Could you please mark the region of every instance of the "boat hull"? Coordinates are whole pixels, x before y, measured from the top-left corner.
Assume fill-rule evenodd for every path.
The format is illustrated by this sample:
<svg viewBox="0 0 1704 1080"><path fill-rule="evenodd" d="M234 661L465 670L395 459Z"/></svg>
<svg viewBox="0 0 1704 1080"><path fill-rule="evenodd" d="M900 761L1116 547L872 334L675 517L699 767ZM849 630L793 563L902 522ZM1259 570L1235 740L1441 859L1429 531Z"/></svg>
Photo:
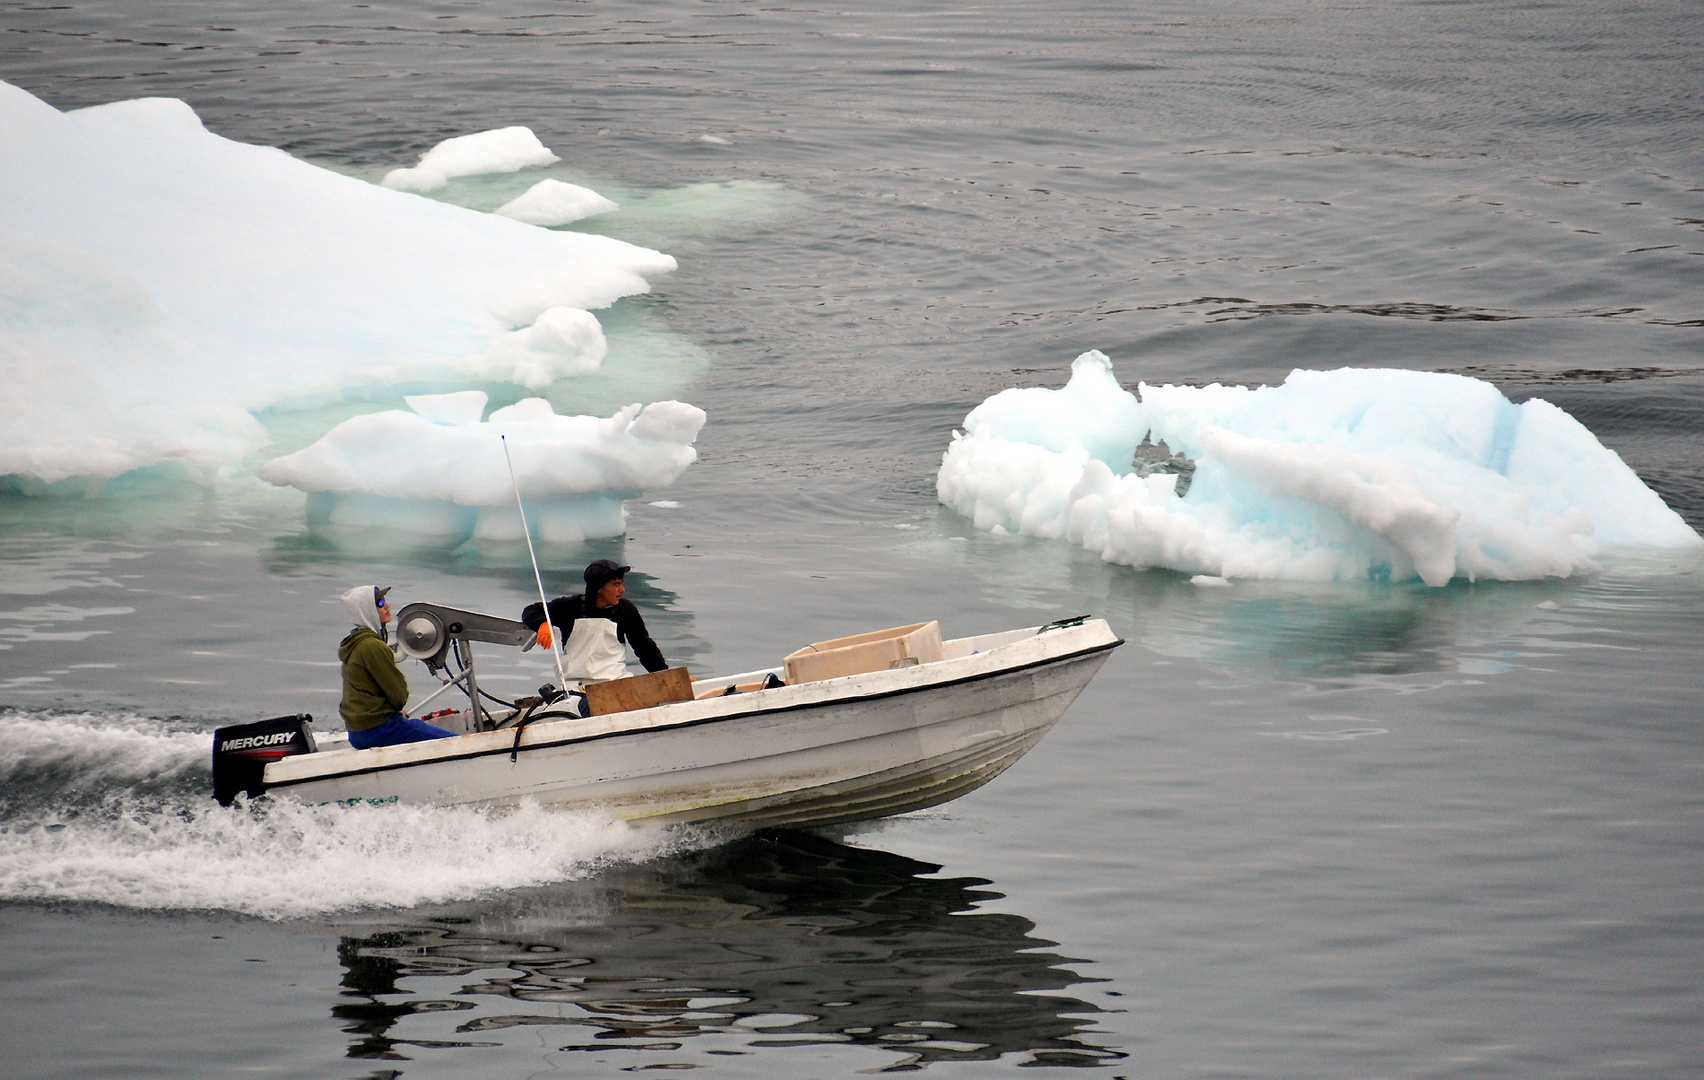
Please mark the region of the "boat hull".
<svg viewBox="0 0 1704 1080"><path fill-rule="evenodd" d="M738 822L758 826L833 824L878 818L936 805L971 791L995 777L1041 740L1120 642L1098 619L1083 625L1044 631L989 651L902 670L878 672L742 695L667 705L613 717L535 723L521 732L499 731L395 747L298 756L266 767L267 790L311 802L515 805L523 801L599 811L629 820Z"/></svg>

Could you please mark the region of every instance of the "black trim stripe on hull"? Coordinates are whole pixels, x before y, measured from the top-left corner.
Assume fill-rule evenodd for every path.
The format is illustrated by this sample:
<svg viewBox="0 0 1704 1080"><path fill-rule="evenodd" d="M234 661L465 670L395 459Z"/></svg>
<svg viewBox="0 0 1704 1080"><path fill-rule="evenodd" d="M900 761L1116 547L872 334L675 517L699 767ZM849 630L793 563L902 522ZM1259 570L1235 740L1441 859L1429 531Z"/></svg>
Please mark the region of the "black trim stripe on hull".
<svg viewBox="0 0 1704 1080"><path fill-rule="evenodd" d="M377 765L265 784L263 792L305 784L334 781L359 776L508 754L514 751L542 750L633 735L678 730L711 724L811 709L880 700L1003 677L1111 651L1125 643L1123 639L1116 639L1107 644L996 671L917 686L844 698L752 710L720 716L705 717L649 727L627 729L537 743L528 743L431 758L427 760Z"/></svg>

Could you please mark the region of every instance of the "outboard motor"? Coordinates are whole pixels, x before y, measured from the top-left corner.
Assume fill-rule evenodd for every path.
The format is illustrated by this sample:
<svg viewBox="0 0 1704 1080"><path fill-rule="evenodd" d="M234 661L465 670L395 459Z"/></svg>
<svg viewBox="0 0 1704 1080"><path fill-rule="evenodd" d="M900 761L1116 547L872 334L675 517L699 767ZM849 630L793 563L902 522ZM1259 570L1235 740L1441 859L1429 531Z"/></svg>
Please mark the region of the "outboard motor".
<svg viewBox="0 0 1704 1080"><path fill-rule="evenodd" d="M315 752L316 748L311 728L311 714L296 714L247 724L222 727L215 730L212 766L215 797L221 805L229 806L239 792L245 792L252 798L264 792L263 772L267 764L287 756Z"/></svg>

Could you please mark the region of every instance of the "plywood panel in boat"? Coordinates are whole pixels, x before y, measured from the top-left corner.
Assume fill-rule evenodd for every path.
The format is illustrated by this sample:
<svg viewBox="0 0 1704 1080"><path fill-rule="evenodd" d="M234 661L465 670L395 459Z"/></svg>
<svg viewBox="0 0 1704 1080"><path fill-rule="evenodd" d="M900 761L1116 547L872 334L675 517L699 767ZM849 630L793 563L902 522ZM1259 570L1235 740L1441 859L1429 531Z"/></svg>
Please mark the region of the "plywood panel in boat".
<svg viewBox="0 0 1704 1080"><path fill-rule="evenodd" d="M641 709L672 702L693 700L693 694L688 668L678 667L643 675L584 685L584 690L591 715L598 716Z"/></svg>

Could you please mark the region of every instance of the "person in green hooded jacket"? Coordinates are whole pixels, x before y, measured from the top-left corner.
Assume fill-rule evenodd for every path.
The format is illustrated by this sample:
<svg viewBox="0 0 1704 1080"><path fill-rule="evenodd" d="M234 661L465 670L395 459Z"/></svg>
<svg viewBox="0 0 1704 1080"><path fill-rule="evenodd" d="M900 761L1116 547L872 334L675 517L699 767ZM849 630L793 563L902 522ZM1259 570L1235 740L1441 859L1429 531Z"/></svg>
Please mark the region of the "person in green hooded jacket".
<svg viewBox="0 0 1704 1080"><path fill-rule="evenodd" d="M389 587L359 586L342 593L341 599L356 625L338 646L338 657L342 664L343 692L340 708L352 748L361 749L455 736L450 732L402 714L409 695L408 683L387 643L390 612L385 597Z"/></svg>

